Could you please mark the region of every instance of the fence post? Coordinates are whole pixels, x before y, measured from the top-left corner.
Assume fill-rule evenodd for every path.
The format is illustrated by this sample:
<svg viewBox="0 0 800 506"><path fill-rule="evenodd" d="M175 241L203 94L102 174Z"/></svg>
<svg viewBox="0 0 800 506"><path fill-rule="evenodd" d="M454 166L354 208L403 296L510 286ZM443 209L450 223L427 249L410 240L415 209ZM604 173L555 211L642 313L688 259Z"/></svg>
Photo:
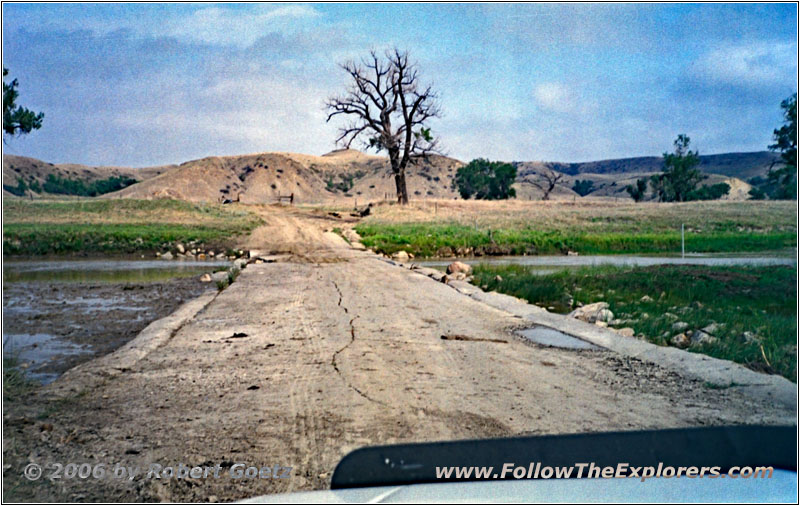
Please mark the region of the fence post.
<svg viewBox="0 0 800 506"><path fill-rule="evenodd" d="M681 240L682 254L682 258L685 258L685 244L684 229L684 225L682 222L681 227Z"/></svg>

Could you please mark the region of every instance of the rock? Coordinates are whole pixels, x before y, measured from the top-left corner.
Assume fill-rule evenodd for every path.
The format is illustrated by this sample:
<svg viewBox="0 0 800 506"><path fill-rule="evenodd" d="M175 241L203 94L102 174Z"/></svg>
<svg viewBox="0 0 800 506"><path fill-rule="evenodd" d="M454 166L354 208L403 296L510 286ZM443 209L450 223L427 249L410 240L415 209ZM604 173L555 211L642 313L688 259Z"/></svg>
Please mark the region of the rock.
<svg viewBox="0 0 800 506"><path fill-rule="evenodd" d="M567 256L577 256L580 255L576 252L569 250L567 252Z"/></svg>
<svg viewBox="0 0 800 506"><path fill-rule="evenodd" d="M760 336L759 336L754 333L749 331L745 331L743 334L744 341L749 344L756 343L754 344L759 344L761 340Z"/></svg>
<svg viewBox="0 0 800 506"><path fill-rule="evenodd" d="M694 344L710 344L716 342L717 338L701 330L699 330L692 333L691 338L691 342Z"/></svg>
<svg viewBox="0 0 800 506"><path fill-rule="evenodd" d="M162 255L161 252L156 252L155 255L155 257L159 258Z"/></svg>
<svg viewBox="0 0 800 506"><path fill-rule="evenodd" d="M215 252L213 251L208 251L207 255L210 257L215 257Z"/></svg>
<svg viewBox="0 0 800 506"><path fill-rule="evenodd" d="M196 258L202 260L206 258L206 255L203 253L199 253Z"/></svg>
<svg viewBox="0 0 800 506"><path fill-rule="evenodd" d="M462 262L456 261L447 266L446 272L449 274L459 273L470 274L472 271L472 267Z"/></svg>
<svg viewBox="0 0 800 506"><path fill-rule="evenodd" d="M646 319L650 318L650 315L647 313L642 313L640 317L642 318L640 319Z"/></svg>
<svg viewBox="0 0 800 506"><path fill-rule="evenodd" d="M653 298L647 295L644 295L640 300L640 302L646 303L651 302L653 302Z"/></svg>
<svg viewBox="0 0 800 506"><path fill-rule="evenodd" d="M679 333L681 334L674 335L670 341L673 346L683 349L687 348L691 344L691 340L683 333Z"/></svg>
<svg viewBox="0 0 800 506"><path fill-rule="evenodd" d="M215 282L220 281L224 281L228 279L228 272L226 271L218 271L211 274L211 280Z"/></svg>
<svg viewBox="0 0 800 506"><path fill-rule="evenodd" d="M494 279L495 282L502 282L503 280L503 279L500 275L496 275Z"/></svg>
<svg viewBox="0 0 800 506"><path fill-rule="evenodd" d="M716 335L723 325L718 324L715 322L713 322L700 330L704 332L711 335Z"/></svg>
<svg viewBox="0 0 800 506"><path fill-rule="evenodd" d="M394 259L401 262L406 262L410 259L409 254L402 250L393 254L392 257Z"/></svg>
<svg viewBox="0 0 800 506"><path fill-rule="evenodd" d="M681 321L679 321L672 324L672 330L682 331L688 328L688 323Z"/></svg>
<svg viewBox="0 0 800 506"><path fill-rule="evenodd" d="M626 337L633 337L635 334L634 328L627 327L625 328L617 329L616 332L620 335Z"/></svg>
<svg viewBox="0 0 800 506"><path fill-rule="evenodd" d="M167 260L169 260L173 259L173 256L171 252L167 252L163 254L162 254L161 258Z"/></svg>
<svg viewBox="0 0 800 506"><path fill-rule="evenodd" d="M568 316L590 323L593 323L599 320L600 321L606 322L613 319L613 313L608 308L608 303L604 302L595 302L597 303L588 304L578 308L571 312Z"/></svg>
<svg viewBox="0 0 800 506"><path fill-rule="evenodd" d="M410 259L414 259L414 255L412 253L408 253L408 255Z"/></svg>
<svg viewBox="0 0 800 506"><path fill-rule="evenodd" d="M239 259L235 259L233 263L236 268L241 269L239 270L244 269L247 264L247 260L241 258Z"/></svg>
<svg viewBox="0 0 800 506"><path fill-rule="evenodd" d="M608 327L608 323L607 323L604 321L598 320L593 323L596 325L596 326L605 328Z"/></svg>
<svg viewBox="0 0 800 506"><path fill-rule="evenodd" d="M211 282L212 280L212 278L210 274L209 273L205 273L200 277L200 281L205 283L206 282Z"/></svg>
<svg viewBox="0 0 800 506"><path fill-rule="evenodd" d="M663 315L663 317L671 320L676 320L679 318L678 316L674 314L669 312L665 312Z"/></svg>
<svg viewBox="0 0 800 506"><path fill-rule="evenodd" d="M196 255L197 253L197 249L191 249L190 253L193 255Z"/></svg>
<svg viewBox="0 0 800 506"><path fill-rule="evenodd" d="M608 309L601 309L597 314L597 320L606 323L613 320L614 318L614 314Z"/></svg>
<svg viewBox="0 0 800 506"><path fill-rule="evenodd" d="M184 245L180 243L177 243L176 246L176 250L179 252L177 253L184 254L186 251Z"/></svg>
<svg viewBox="0 0 800 506"><path fill-rule="evenodd" d="M436 256L439 257L453 257L454 255L453 249L449 247L445 246L446 247L440 247L436 252Z"/></svg>
<svg viewBox="0 0 800 506"><path fill-rule="evenodd" d="M466 256L470 256L473 252L472 248L468 247L459 247L457 248L456 249L456 255L461 257Z"/></svg>

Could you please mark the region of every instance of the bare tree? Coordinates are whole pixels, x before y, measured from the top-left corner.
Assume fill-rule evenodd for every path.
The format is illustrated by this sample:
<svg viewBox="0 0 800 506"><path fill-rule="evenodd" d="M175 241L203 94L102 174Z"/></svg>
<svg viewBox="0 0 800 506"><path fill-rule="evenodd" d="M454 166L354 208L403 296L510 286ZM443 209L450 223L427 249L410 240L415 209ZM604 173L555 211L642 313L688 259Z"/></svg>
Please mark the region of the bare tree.
<svg viewBox="0 0 800 506"><path fill-rule="evenodd" d="M417 65L409 62L408 53L394 48L381 57L374 51L359 63L352 61L340 65L352 79L351 85L345 94L330 98L326 103L329 112L327 121L340 114L353 118L351 122L341 128L336 142L349 149L355 139L362 139L366 147L388 152L391 166L395 179L398 203L408 204L408 194L405 177L406 167L431 154L439 154L438 140L431 136L427 121L441 115L436 93L431 86L420 86Z"/></svg>
<svg viewBox="0 0 800 506"><path fill-rule="evenodd" d="M540 172L537 171L537 175L544 179L544 181L539 181L532 178L529 182L544 192L542 199L544 201L549 200L550 193L551 193L559 181L564 177L564 173L556 172L548 169L544 169Z"/></svg>

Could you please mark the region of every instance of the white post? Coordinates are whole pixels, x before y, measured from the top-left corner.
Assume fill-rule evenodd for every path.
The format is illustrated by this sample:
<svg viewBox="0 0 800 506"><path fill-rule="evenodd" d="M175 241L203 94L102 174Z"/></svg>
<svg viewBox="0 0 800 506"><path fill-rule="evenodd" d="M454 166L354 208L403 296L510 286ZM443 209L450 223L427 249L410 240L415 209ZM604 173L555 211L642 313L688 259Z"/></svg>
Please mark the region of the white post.
<svg viewBox="0 0 800 506"><path fill-rule="evenodd" d="M684 225L682 222L681 229L681 236L682 254L682 258L685 258L685 248L684 229Z"/></svg>

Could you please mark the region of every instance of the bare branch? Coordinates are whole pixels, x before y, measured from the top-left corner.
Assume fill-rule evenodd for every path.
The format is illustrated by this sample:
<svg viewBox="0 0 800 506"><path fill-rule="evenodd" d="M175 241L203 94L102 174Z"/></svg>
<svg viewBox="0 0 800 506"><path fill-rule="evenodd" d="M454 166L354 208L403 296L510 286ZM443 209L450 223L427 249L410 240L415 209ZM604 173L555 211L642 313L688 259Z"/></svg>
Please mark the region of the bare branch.
<svg viewBox="0 0 800 506"><path fill-rule="evenodd" d="M336 143L349 148L356 139L362 138L367 146L387 151L398 186L398 195L403 203L407 202L404 177L406 164L439 152L438 140L431 135L428 121L441 116L437 95L431 86L420 86L418 68L409 59L408 53L395 48L381 56L373 51L359 62L349 61L340 66L350 77L350 86L345 94L333 97L326 101L328 112L326 122L339 115L354 118L353 122L340 129Z"/></svg>

